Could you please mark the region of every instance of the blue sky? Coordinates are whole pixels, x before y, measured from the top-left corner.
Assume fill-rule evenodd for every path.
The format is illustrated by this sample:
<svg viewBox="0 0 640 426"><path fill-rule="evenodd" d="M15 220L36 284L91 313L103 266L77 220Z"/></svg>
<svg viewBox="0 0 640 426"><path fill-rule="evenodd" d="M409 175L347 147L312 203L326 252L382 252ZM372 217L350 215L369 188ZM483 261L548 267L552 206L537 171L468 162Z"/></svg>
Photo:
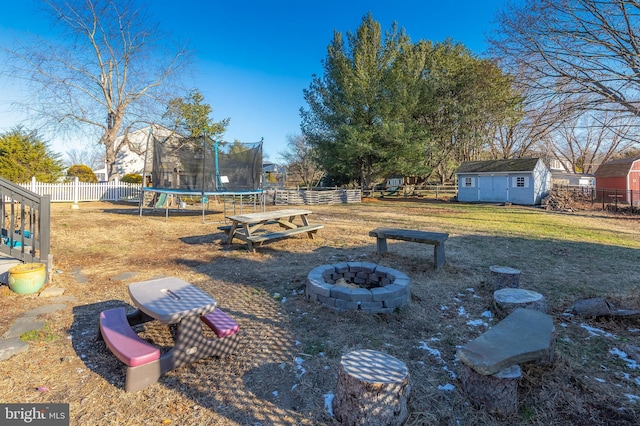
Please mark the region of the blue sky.
<svg viewBox="0 0 640 426"><path fill-rule="evenodd" d="M264 151L270 161L279 162L279 153L286 149L287 136L300 133L299 108L306 107L302 91L309 86L313 74L322 74L321 62L326 56L326 49L332 39L334 30L354 33L368 11L387 31L395 20L415 42L422 39L437 42L450 38L481 56L486 47L485 37L494 27L494 18L497 11L506 4L508 0L461 0L454 2L427 0L327 0L322 2L233 0L218 1L188 0L175 1L149 0L151 11L163 29L172 33L178 40L187 40L195 56L195 72L186 85L198 88L213 109L212 118L217 121L227 117L232 119L223 139L254 142L264 138ZM0 21L0 44L29 33L38 33L48 26L33 13L35 0L24 0L4 3ZM13 103L27 96L16 82L0 76L0 133L19 125L23 118L14 111ZM82 150L89 141L69 141L50 135L43 135L54 151L63 153L73 148Z"/></svg>

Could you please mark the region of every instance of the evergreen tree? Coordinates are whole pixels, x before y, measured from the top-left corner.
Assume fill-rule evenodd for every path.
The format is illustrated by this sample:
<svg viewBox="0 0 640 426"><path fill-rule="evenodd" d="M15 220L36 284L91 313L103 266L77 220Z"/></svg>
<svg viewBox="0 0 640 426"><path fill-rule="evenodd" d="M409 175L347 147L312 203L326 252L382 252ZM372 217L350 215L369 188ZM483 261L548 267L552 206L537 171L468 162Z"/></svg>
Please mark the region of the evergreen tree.
<svg viewBox="0 0 640 426"><path fill-rule="evenodd" d="M28 183L33 176L40 182L52 183L58 181L63 175L64 168L60 155L51 151L46 143L41 140L35 131L26 131L20 127L0 135L0 176L16 183Z"/></svg>
<svg viewBox="0 0 640 426"><path fill-rule="evenodd" d="M170 101L165 114L164 118L170 121L173 128L191 138L197 138L202 136L206 133L209 138L214 139L222 136L228 126L230 119L226 118L216 123L209 117L213 110L209 103L204 103L204 96L197 89L193 89L189 94L187 98L175 98Z"/></svg>
<svg viewBox="0 0 640 426"><path fill-rule="evenodd" d="M411 117L418 95L417 87L422 75L425 49L413 46L403 31L395 25L383 36L379 25L369 13L363 19L362 23L355 34L347 33L346 45L340 32L336 32L324 63L324 77L314 76L310 87L303 92L308 105L308 110L301 109L303 134L316 152L318 162L337 183L359 182L363 188L370 188L374 181L391 172L399 172L399 168L414 171L421 165L426 138L421 129Z"/></svg>

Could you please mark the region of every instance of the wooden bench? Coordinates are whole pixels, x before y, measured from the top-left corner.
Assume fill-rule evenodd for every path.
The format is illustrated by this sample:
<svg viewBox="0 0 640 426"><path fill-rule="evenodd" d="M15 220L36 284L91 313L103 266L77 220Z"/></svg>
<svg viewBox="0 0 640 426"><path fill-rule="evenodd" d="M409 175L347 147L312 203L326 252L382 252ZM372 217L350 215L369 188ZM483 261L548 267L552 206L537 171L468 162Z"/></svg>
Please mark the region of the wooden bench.
<svg viewBox="0 0 640 426"><path fill-rule="evenodd" d="M226 234L228 235L228 234L232 227L232 225L221 225L216 228L222 231ZM274 220L270 220L263 223L265 225L271 225L279 223L279 222ZM254 224L249 224L250 228L258 224L256 223L252 223Z"/></svg>
<svg viewBox="0 0 640 426"><path fill-rule="evenodd" d="M239 327L237 323L223 311L217 308L215 310L205 315L201 316L201 320L210 328L214 331L218 338L224 338L235 334L239 331Z"/></svg>
<svg viewBox="0 0 640 426"><path fill-rule="evenodd" d="M324 227L324 225L316 224L318 225L313 225L301 226L296 228L292 228L280 231L255 235L246 238L254 243L258 243L258 245L264 242L284 238L293 235L301 233L307 232L310 238L313 238L313 234Z"/></svg>
<svg viewBox="0 0 640 426"><path fill-rule="evenodd" d="M406 241L425 244L430 244L434 246L434 266L436 270L441 267L446 263L444 242L448 239L448 234L405 229L389 228L378 228L369 232L369 236L377 237L377 251L379 255L387 254L387 239L401 240Z"/></svg>

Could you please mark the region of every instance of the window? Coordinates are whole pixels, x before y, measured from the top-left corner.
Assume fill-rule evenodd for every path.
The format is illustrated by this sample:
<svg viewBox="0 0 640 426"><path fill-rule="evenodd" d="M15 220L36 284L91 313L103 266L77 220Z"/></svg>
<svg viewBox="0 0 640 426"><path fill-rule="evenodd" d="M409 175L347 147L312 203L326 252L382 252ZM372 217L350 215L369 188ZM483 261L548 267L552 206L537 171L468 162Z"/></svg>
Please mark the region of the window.
<svg viewBox="0 0 640 426"><path fill-rule="evenodd" d="M464 180L464 187L474 187L474 178L470 177L465 177Z"/></svg>
<svg viewBox="0 0 640 426"><path fill-rule="evenodd" d="M518 188L528 188L529 184L529 177L525 176L517 176L512 178L512 186Z"/></svg>

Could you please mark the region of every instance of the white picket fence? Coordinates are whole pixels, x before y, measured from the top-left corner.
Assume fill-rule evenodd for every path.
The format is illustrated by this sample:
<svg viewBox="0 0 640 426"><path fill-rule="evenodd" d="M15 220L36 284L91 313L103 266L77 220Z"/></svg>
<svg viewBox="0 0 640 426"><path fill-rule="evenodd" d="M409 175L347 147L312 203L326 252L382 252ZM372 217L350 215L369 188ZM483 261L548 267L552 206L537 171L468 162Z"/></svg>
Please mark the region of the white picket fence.
<svg viewBox="0 0 640 426"><path fill-rule="evenodd" d="M30 183L21 184L19 185L39 195L50 195L52 202L70 202L77 203L83 201L116 201L125 199L128 200L138 200L140 196L141 184L136 184L121 182L117 180L108 182L94 183L90 183L80 182L77 177L72 182L64 183L49 183L37 182L34 176Z"/></svg>

